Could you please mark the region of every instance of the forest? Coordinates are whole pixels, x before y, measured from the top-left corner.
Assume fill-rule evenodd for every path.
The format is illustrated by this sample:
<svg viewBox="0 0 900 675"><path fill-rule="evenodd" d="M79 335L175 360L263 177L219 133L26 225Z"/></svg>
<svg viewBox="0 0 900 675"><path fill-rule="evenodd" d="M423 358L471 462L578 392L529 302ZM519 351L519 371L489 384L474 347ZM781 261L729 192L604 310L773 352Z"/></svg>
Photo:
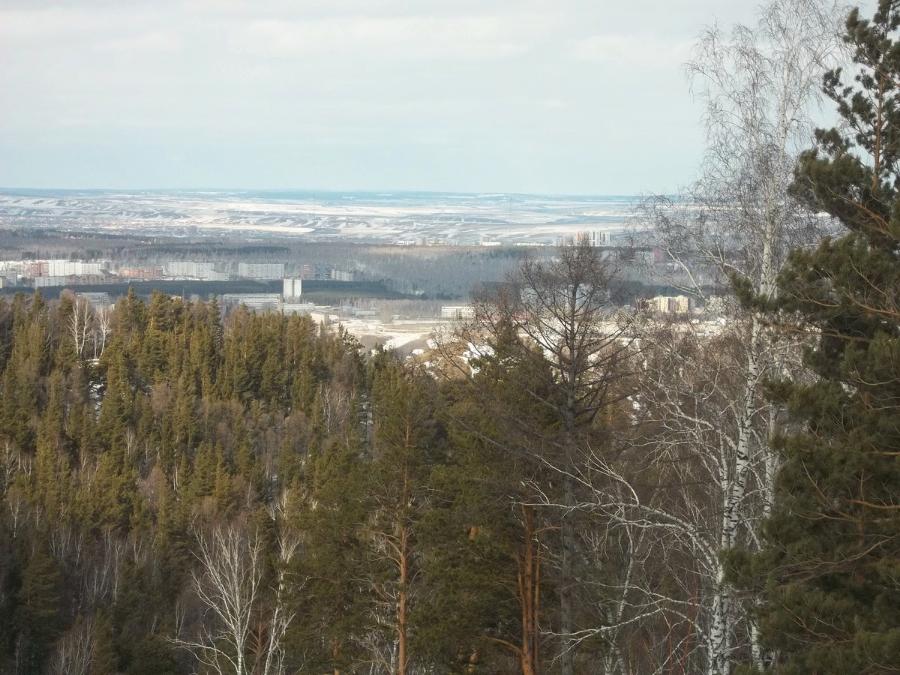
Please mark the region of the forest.
<svg viewBox="0 0 900 675"><path fill-rule="evenodd" d="M623 309L610 299L619 270L584 240L560 247L554 256L525 257L507 279L473 294L474 318L435 338L432 351L413 361L380 349L366 353L349 334L317 325L306 317L221 310L216 302L189 302L157 292L146 302L131 292L107 311L74 296L0 298L0 672L22 674L521 674L872 674L900 672L900 45L900 2L881 0L871 18L803 0L777 0L762 9L758 26L704 34L690 68L706 112L709 149L699 178L680 200L649 198L640 210L659 245L684 271L700 264L732 288L718 321L673 320ZM811 101L822 99L839 120L806 144Z"/></svg>

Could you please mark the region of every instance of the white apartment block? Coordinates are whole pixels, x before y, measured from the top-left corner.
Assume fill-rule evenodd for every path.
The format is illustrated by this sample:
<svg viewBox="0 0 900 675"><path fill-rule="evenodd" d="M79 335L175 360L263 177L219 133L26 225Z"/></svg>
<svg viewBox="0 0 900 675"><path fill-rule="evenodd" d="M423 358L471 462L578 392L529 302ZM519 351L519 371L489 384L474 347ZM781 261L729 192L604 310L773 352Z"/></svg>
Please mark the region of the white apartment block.
<svg viewBox="0 0 900 675"><path fill-rule="evenodd" d="M238 276L242 278L271 280L284 278L284 263L246 263L242 262L238 264Z"/></svg>

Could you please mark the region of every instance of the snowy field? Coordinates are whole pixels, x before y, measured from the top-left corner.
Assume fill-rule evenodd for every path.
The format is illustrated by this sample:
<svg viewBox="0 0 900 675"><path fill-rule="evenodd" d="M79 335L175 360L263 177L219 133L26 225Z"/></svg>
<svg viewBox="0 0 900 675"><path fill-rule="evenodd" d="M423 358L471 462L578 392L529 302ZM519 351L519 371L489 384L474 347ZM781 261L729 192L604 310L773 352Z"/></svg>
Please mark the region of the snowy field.
<svg viewBox="0 0 900 675"><path fill-rule="evenodd" d="M228 233L261 236L297 236L317 240L338 240L393 244L445 243L450 245L513 244L534 245L555 243L559 237L583 231L618 233L628 229L635 196L598 196L568 197L547 195L418 193L337 193L254 191L207 192L189 191L69 191L0 189L0 228L35 228L192 237Z"/></svg>

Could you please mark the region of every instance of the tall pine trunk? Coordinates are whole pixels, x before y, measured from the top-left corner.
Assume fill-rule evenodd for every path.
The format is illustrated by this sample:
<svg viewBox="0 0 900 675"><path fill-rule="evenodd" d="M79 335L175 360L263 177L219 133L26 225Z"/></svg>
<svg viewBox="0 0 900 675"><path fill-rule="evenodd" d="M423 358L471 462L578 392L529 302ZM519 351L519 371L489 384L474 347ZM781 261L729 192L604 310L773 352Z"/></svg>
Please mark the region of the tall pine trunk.
<svg viewBox="0 0 900 675"><path fill-rule="evenodd" d="M561 675L574 675L574 657L572 639L571 635L574 631L572 590L574 545L575 532L571 519L571 512L575 505L572 479L567 473L563 479L563 503L565 511L562 518L561 529L561 537L562 551L560 569L561 582L559 590L560 602L560 632L562 636L561 654L560 655Z"/></svg>
<svg viewBox="0 0 900 675"><path fill-rule="evenodd" d="M572 587L574 568L575 533L571 518L575 505L574 484L571 472L574 466L575 456L574 448L576 435L578 399L577 385L580 373L578 369L579 347L578 343L579 325L578 295L580 284L576 282L570 285L568 293L567 322L565 333L565 346L568 352L568 364L563 361L562 365L566 365L566 399L564 413L565 435L565 470L563 476L563 505L564 509L561 526L561 541L562 547L560 597L560 632L562 636L562 649L560 657L561 675L574 675L574 646L571 636L574 630Z"/></svg>
<svg viewBox="0 0 900 675"><path fill-rule="evenodd" d="M399 573L399 586L397 612L397 634L398 646L397 675L406 675L408 659L408 594L409 572L409 527L402 526L400 536Z"/></svg>
<svg viewBox="0 0 900 675"><path fill-rule="evenodd" d="M397 661L397 675L406 675L408 664L408 621L409 599L410 563L410 529L408 520L409 514L410 491L409 458L413 448L412 436L413 432L411 421L407 418L404 431L404 446L405 459L403 467L402 489L400 494L398 554L397 558L399 582L396 623L398 656Z"/></svg>
<svg viewBox="0 0 900 675"><path fill-rule="evenodd" d="M522 675L539 675L539 645L540 631L539 624L540 554L535 529L533 507L523 506L524 533L523 552L519 562L518 591L522 617L522 627L520 661Z"/></svg>

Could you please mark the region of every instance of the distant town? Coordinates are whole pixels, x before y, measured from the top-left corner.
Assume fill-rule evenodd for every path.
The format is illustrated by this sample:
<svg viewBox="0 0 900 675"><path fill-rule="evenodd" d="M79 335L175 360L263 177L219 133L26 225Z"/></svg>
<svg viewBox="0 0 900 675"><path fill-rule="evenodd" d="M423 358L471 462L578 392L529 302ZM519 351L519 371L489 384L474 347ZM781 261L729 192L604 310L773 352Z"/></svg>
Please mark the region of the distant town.
<svg viewBox="0 0 900 675"><path fill-rule="evenodd" d="M156 290L185 300L216 299L224 314L243 306L249 311L308 315L315 323L326 326L339 324L368 346L382 345L415 355L427 349L431 334L457 322L472 318L473 310L466 292L447 299L408 287L409 280L401 274L391 279L373 272L372 268L349 262L340 268L326 262L268 262L237 260L231 255L211 251L203 258L220 256L216 259L188 259L150 260L150 248L139 248L142 254L89 259L31 258L0 260L0 294L37 291L50 298L69 292L101 313L113 307L117 298L131 289L145 296ZM616 303L660 316L687 317L700 313L693 298L676 292L652 294L654 286L639 279L663 279L672 274L660 249L636 245L628 238L605 231L590 231L557 238L560 245L580 238L601 250L602 254L620 266L623 280L633 279L622 286L625 294ZM551 255L555 247L539 245L535 252L525 253L518 247L488 241L481 246L457 251L455 255L487 257L498 262L489 276L464 279L470 285L503 280L502 271L525 255ZM407 255L423 246L412 243L401 244ZM368 254L367 247L351 244L349 249ZM259 250L249 245L247 253L259 258ZM273 258L283 251L272 251Z"/></svg>
<svg viewBox="0 0 900 675"><path fill-rule="evenodd" d="M0 190L0 295L38 291L50 299L69 292L98 308L110 306L130 289L145 297L156 291L188 300L216 298L225 314L243 306L252 311L308 315L319 324L340 324L367 346L384 345L409 353L426 349L430 334L471 315L470 293L480 285L503 282L525 257L544 258L553 255L557 245L583 238L614 264L616 276L610 299L613 305L676 318L705 314L714 319L722 303L716 300L722 280L698 263L688 278L635 219L636 197L568 197L517 195L225 192L221 193ZM711 291L700 305L681 288L699 285Z"/></svg>

